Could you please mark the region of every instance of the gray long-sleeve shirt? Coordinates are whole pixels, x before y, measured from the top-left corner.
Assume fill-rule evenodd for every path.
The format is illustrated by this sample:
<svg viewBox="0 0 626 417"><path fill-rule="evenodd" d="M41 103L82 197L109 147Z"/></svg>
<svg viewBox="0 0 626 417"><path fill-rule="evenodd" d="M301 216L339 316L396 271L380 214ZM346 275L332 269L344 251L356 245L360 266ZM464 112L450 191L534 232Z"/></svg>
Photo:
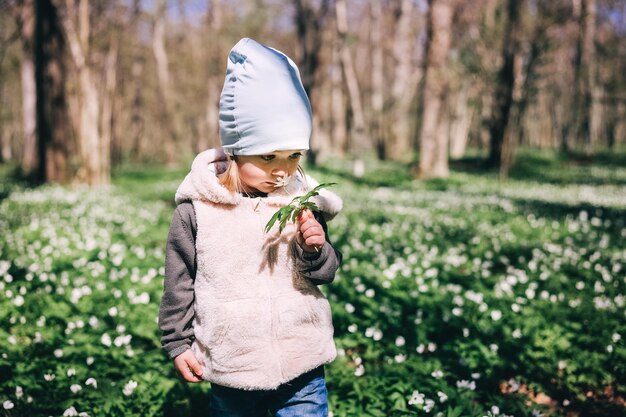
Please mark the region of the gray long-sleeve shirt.
<svg viewBox="0 0 626 417"><path fill-rule="evenodd" d="M196 274L196 248L195 244L197 228L195 211L191 202L183 202L177 206L174 212L167 240L166 249L164 292L161 301L159 317L159 326L162 332L161 343L163 348L171 359L190 348L194 338L193 322L194 314L194 282ZM331 245L328 235L327 226L322 216L315 212L315 217L321 224L326 234L326 242L319 252L308 253L304 251L297 245L296 267L303 277L318 285L332 282L342 259L342 254Z"/></svg>

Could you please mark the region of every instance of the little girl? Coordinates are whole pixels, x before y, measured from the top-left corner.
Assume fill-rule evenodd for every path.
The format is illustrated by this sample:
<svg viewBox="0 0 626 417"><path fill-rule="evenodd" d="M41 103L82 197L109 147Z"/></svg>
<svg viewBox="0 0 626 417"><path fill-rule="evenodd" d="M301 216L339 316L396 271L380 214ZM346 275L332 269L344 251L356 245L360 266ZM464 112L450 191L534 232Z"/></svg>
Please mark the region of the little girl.
<svg viewBox="0 0 626 417"><path fill-rule="evenodd" d="M166 275L159 319L163 346L181 377L188 382L211 381L210 416L265 416L269 410L274 416L326 416L328 408L323 366L336 357L330 307L317 285L332 282L342 256L328 241L326 223L341 210L341 199L325 189L313 199L321 212L304 211L297 220L279 231L278 223L266 234L265 226L274 213L298 195L303 195L317 184L298 167L303 151L308 150L311 131L311 109L296 66L285 54L249 39L242 39L230 51L224 87L220 99L220 137L222 149L204 151L195 158L190 172L177 190L175 210L167 242Z"/></svg>

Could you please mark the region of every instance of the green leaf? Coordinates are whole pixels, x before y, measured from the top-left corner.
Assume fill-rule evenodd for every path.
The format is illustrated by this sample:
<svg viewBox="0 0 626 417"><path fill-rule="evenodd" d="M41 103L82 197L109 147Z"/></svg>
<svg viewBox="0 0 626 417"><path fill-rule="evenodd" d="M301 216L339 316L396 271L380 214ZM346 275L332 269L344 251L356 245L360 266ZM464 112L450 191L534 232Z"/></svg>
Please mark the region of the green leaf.
<svg viewBox="0 0 626 417"><path fill-rule="evenodd" d="M319 190L337 184L335 183L322 183L317 186L302 196L297 196L292 199L290 203L276 211L266 225L264 229L265 233L269 232L276 222L279 221L279 233L285 228L288 221L295 222L298 216L305 210L310 210L314 212L320 211L314 202L309 201L310 198L319 195Z"/></svg>

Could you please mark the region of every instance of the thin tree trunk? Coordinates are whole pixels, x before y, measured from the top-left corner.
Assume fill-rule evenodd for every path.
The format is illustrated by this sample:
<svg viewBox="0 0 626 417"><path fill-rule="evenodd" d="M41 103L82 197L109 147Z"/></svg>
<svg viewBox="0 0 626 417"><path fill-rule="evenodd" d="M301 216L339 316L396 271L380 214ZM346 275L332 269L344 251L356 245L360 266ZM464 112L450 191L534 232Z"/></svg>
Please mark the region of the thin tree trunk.
<svg viewBox="0 0 626 417"><path fill-rule="evenodd" d="M102 169L107 172L110 172L111 166L111 151L113 140L113 134L115 95L117 76L117 64L119 45L119 39L117 34L114 35L105 60L105 81L102 106L102 117L101 154L100 152Z"/></svg>
<svg viewBox="0 0 626 417"><path fill-rule="evenodd" d="M130 114L131 122L130 133L131 141L130 153L131 159L135 162L141 161L143 155L144 122L143 111L143 101L141 80L144 68L144 62L140 55L140 47L133 45L131 72L133 96ZM137 22L142 13L140 0L133 0L132 16L130 25L131 33L137 36L139 31Z"/></svg>
<svg viewBox="0 0 626 417"><path fill-rule="evenodd" d="M383 43L383 30L384 26L383 17L383 10L380 2L376 1L370 3L369 9L371 22L371 81L372 85L371 102L370 132L377 151L377 155L380 160L384 160L386 157L384 124L384 66Z"/></svg>
<svg viewBox="0 0 626 417"><path fill-rule="evenodd" d="M333 37L333 43L330 74L331 80L331 136L334 147L340 150L342 154L346 152L349 147L347 135L346 116L346 107L344 93L341 60L341 39L336 32Z"/></svg>
<svg viewBox="0 0 626 417"><path fill-rule="evenodd" d="M515 81L515 62L520 47L518 29L523 2L523 0L508 0L506 5L507 23L505 31L502 53L503 64L498 74L497 84L495 90L494 105L490 127L490 152L487 164L490 166L499 168L502 158L502 147L513 101L513 92Z"/></svg>
<svg viewBox="0 0 626 417"><path fill-rule="evenodd" d="M453 159L459 159L463 157L466 150L469 137L469 132L474 113L474 108L468 105L469 98L470 82L465 79L462 84L458 93L456 94L455 105L450 126L450 157Z"/></svg>
<svg viewBox="0 0 626 417"><path fill-rule="evenodd" d="M102 163L103 158L109 158L110 152L103 156L102 139L100 133L100 113L98 91L90 68L87 62L87 58L89 51L88 34L90 29L83 26L89 25L89 19L84 18L82 11L79 21L81 26L77 32L71 11L75 8L74 0L66 0L68 12L62 21L72 58L78 74L80 117L78 137L82 165L77 174L77 182L95 186L107 186L110 182L110 172ZM89 7L88 0L79 0L84 3L79 6L79 12Z"/></svg>
<svg viewBox="0 0 626 417"><path fill-rule="evenodd" d="M157 74L159 82L159 90L162 121L168 134L163 137L162 147L164 159L168 165L174 165L176 161L176 144L178 141L178 135L173 112L174 96L169 68L169 62L165 47L165 16L167 0L160 0L157 7L157 11L154 24L153 41L153 51L157 67Z"/></svg>
<svg viewBox="0 0 626 417"><path fill-rule="evenodd" d="M348 29L346 5L345 0L336 0L335 5L337 28L341 46L340 55L341 64L349 95L353 122L350 130L351 142L356 155L354 174L358 177L363 175L363 156L364 150L368 148L368 142L365 130L365 120L359 86L350 51L346 43L346 38Z"/></svg>
<svg viewBox="0 0 626 417"><path fill-rule="evenodd" d="M207 81L207 98L206 123L207 129L206 134L199 135L203 138L198 147L198 151L211 147L216 147L220 145L219 136L219 112L220 84L223 79L222 68L215 64L223 60L225 53L220 42L223 23L222 0L209 0L210 14L208 21L208 32L214 40L209 46L209 68L210 74Z"/></svg>
<svg viewBox="0 0 626 417"><path fill-rule="evenodd" d="M398 160L406 157L412 148L411 143L411 117L409 117L410 106L414 96L419 76L413 69L411 57L416 46L411 34L412 30L414 5L412 0L401 0L400 15L397 20L393 46L393 52L395 64L393 83L391 88L392 104L389 123L390 144L387 148L387 152L390 158Z"/></svg>
<svg viewBox="0 0 626 417"><path fill-rule="evenodd" d="M596 0L574 0L574 11L579 17L579 36L577 40L577 50L575 62L575 90L571 123L574 127L574 137L578 145L590 149L593 143L597 143L597 138L592 137L592 119L594 104L595 76L596 72L595 55L595 44Z"/></svg>
<svg viewBox="0 0 626 417"><path fill-rule="evenodd" d="M453 0L430 0L429 19L429 33L422 112L422 123L420 135L420 156L418 177L423 178L443 178L449 176L448 161L448 134L443 134L444 118L446 111L444 107L448 88L448 82L447 59L451 43L451 28L455 5Z"/></svg>
<svg viewBox="0 0 626 417"><path fill-rule="evenodd" d="M319 65L319 56L322 45L322 40L323 24L329 13L329 0L321 0L320 4L316 10L310 0L293 0L296 10L295 17L296 29L298 40L296 51L296 55L302 82L305 90L311 102L313 110L313 129L314 133L311 142L311 148L307 154L308 163L315 164L319 153L324 150L319 141L324 139L320 135L316 135L315 132L320 125L319 117L316 111L318 99L314 93L314 87L316 83L316 78Z"/></svg>
<svg viewBox="0 0 626 417"><path fill-rule="evenodd" d="M1 109L0 112L0 165L11 160L11 155L8 137L7 130L4 126L4 115ZM0 102L6 102L6 88L4 84L0 78Z"/></svg>
<svg viewBox="0 0 626 417"><path fill-rule="evenodd" d="M509 117L505 129L499 171L500 180L505 181L508 179L509 171L514 159L514 155L517 145L520 128L524 110L521 102L523 81L522 60L521 54L515 52L514 61L514 83L512 93L512 102ZM516 31L520 28L514 28Z"/></svg>
<svg viewBox="0 0 626 417"><path fill-rule="evenodd" d="M21 64L23 140L23 151L21 165L22 171L25 176L41 181L45 180L41 157L38 146L36 129L37 121L37 91L35 77L34 47L35 37L35 6L33 0L25 0L19 8L17 19L20 29L20 37L22 49Z"/></svg>
<svg viewBox="0 0 626 417"><path fill-rule="evenodd" d="M44 181L64 183L69 180L68 160L69 120L65 88L66 81L65 54L65 45L57 7L49 0L37 0L36 5L37 18L35 50L36 70L37 108L37 139L43 170L43 177Z"/></svg>

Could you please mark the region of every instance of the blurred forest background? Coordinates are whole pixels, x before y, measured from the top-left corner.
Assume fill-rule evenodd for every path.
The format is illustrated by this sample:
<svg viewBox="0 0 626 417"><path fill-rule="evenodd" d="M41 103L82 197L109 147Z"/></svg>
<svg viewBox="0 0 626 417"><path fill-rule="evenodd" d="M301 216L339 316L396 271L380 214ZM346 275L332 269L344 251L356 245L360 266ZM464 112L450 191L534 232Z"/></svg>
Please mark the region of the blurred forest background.
<svg viewBox="0 0 626 417"><path fill-rule="evenodd" d="M486 166L497 168L504 179L520 146L546 148L587 155L625 145L626 129L626 3L622 0L233 0L0 0L0 161L19 165L22 174L38 182L109 184L111 168L126 163L161 163L173 166L205 148L218 146L218 105L228 51L240 37L252 37L295 58L314 110L314 134L308 162L315 164L337 155L354 161L355 175L362 175L364 155L405 162L413 177L436 178L449 175L449 161L465 157L467 149L478 149Z"/></svg>

